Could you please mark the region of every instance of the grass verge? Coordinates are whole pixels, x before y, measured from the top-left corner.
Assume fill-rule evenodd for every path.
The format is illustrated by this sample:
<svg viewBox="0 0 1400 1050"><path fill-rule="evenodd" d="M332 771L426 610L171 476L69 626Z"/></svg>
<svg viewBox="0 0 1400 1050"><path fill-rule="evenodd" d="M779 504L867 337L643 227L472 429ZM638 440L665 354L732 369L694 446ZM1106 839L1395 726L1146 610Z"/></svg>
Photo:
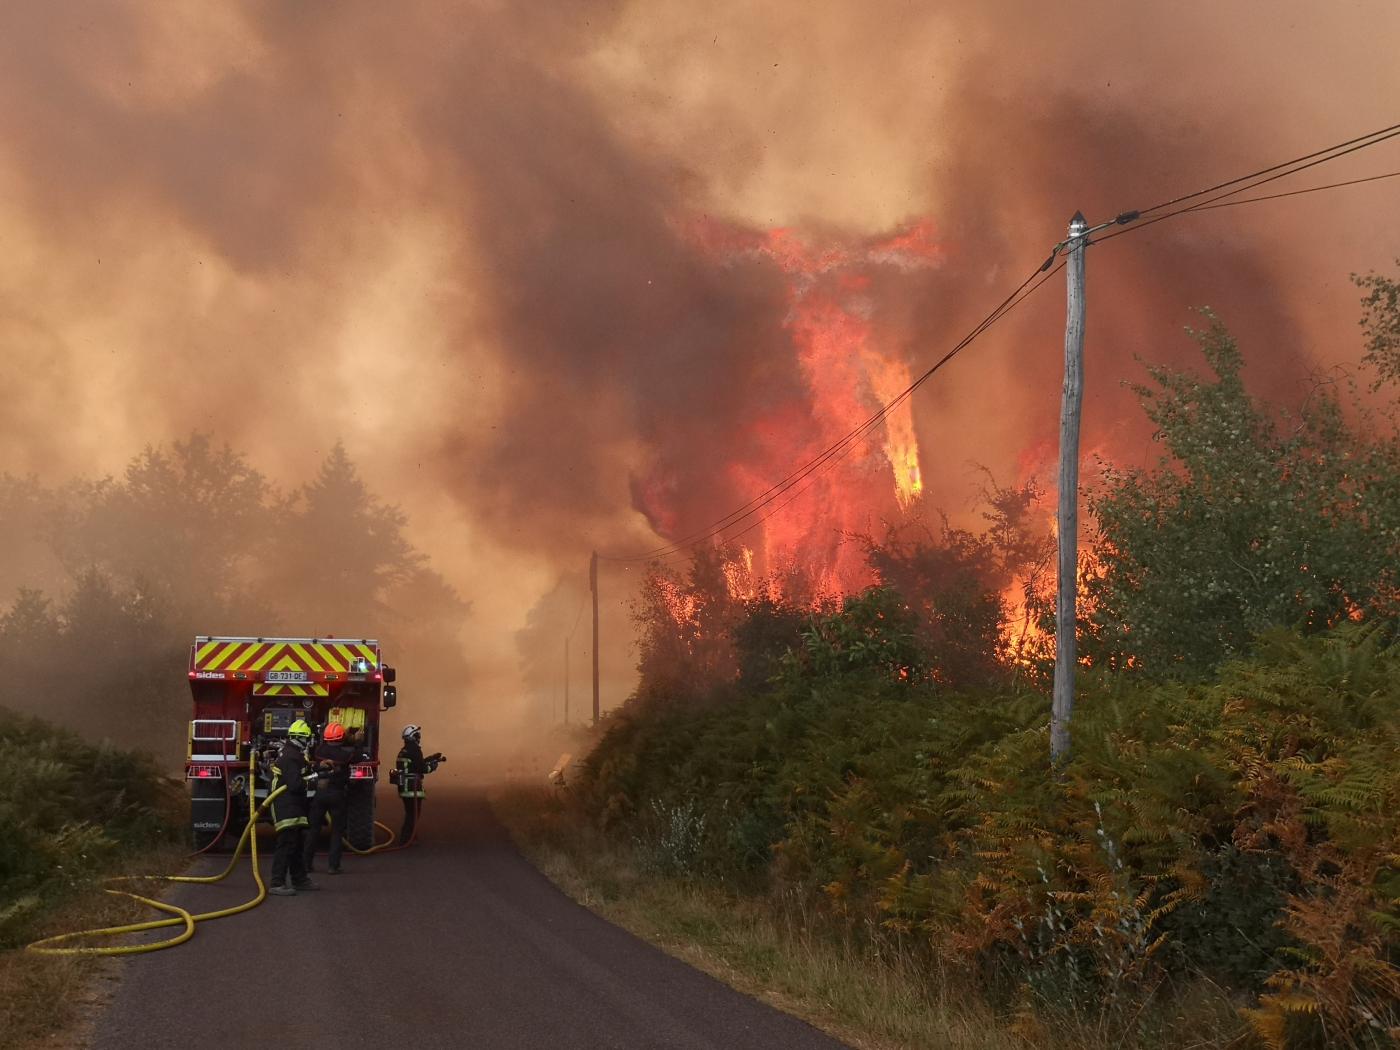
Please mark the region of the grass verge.
<svg viewBox="0 0 1400 1050"><path fill-rule="evenodd" d="M604 835L574 812L554 790L516 786L496 792L492 805L523 853L567 895L590 910L742 992L800 1018L860 1050L938 1047L942 1050L1062 1050L1091 1047L1211 1048L1227 1046L1241 1031L1235 1003L1213 986L1202 984L1178 990L1125 1023L1120 1019L1060 1017L1051 1019L1028 1009L998 1012L965 976L946 972L927 956L919 957L876 931L860 931L808 912L798 901L785 902L688 877L667 876L648 869L641 851Z"/></svg>
<svg viewBox="0 0 1400 1050"><path fill-rule="evenodd" d="M119 972L113 958L40 955L24 951L23 944L60 933L140 922L157 917L153 910L126 897L106 894L101 881L91 880L73 887L64 897L53 901L21 930L11 930L5 947L0 948L0 1050L71 1050L88 1044L95 1012L107 999L107 986ZM130 855L110 870L109 875L179 872L188 864L188 847L171 843ZM160 899L168 884L154 880L125 884L121 887ZM116 938L89 942L93 944L120 943Z"/></svg>

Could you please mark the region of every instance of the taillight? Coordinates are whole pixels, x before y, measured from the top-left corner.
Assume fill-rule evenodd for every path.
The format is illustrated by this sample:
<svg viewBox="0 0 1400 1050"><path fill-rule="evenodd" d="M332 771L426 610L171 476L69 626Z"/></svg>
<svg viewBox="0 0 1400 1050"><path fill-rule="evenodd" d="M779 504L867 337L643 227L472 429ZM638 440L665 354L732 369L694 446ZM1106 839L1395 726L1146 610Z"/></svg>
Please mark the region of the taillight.
<svg viewBox="0 0 1400 1050"><path fill-rule="evenodd" d="M371 765L352 765L350 773L351 779L374 779L375 775L375 768Z"/></svg>
<svg viewBox="0 0 1400 1050"><path fill-rule="evenodd" d="M221 768L216 765L192 765L187 768L187 779L211 779L220 778L222 774Z"/></svg>

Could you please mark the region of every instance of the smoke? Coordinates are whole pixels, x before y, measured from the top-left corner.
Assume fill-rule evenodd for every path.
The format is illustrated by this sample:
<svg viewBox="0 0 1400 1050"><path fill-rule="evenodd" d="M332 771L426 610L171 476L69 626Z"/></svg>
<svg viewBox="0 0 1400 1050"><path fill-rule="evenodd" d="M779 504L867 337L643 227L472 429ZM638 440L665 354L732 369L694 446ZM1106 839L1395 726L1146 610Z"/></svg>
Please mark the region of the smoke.
<svg viewBox="0 0 1400 1050"><path fill-rule="evenodd" d="M705 220L752 234L786 225L817 246L872 242L928 218L945 254L939 267L912 272L874 261L864 271L874 334L918 372L1043 259L1076 208L1096 220L1392 122L1400 73L1392 59L1400 10L1377 0L1325 12L1298 0L1227 5L801 3L355 3L292 5L270 1L194 12L159 4L8 5L0 23L0 371L0 470L53 480L114 470L142 444L209 429L278 479L304 478L340 439L371 485L409 513L415 541L473 605L475 626L465 644L485 706L513 710L520 690L516 631L542 639L573 614L588 550L635 550L701 527L752 496L725 466L777 462L752 421L821 424L789 321L790 285L773 258L715 254L694 231ZM1311 371L1357 358L1348 272L1388 266L1400 207L1393 190L1363 188L1166 222L1091 250L1085 447L1136 460L1148 441L1124 382L1142 375L1134 358L1191 360L1189 307L1211 305L1236 329L1262 392L1295 400ZM1062 290L1055 281L919 393L914 413L931 501L957 510L975 489L974 459L1006 478L1039 463L1057 415ZM604 579L605 704L626 692L628 576L608 569ZM1326 169L1318 183L1400 167L1391 144ZM669 493L669 537L654 534L642 491Z"/></svg>

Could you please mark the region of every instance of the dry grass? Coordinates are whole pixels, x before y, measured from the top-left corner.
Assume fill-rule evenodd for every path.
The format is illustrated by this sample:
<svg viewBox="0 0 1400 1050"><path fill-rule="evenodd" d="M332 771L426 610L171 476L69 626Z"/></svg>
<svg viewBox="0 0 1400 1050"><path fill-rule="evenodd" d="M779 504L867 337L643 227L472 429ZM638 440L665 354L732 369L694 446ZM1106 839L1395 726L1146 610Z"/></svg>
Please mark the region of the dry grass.
<svg viewBox="0 0 1400 1050"><path fill-rule="evenodd" d="M94 1015L107 998L110 985L120 972L111 958L38 955L16 948L0 950L0 1050L68 1050L88 1044ZM48 907L25 933L25 939L37 939L66 932L139 922L155 917L151 909L125 897L106 894L98 881L84 885L67 898ZM179 872L187 865L187 848L169 844L131 858L121 865L119 873ZM135 891L160 898L164 883L148 882Z"/></svg>
<svg viewBox="0 0 1400 1050"><path fill-rule="evenodd" d="M927 957L917 958L880 936L865 936L804 913L802 907L742 894L696 880L644 874L633 851L599 834L584 822L568 818L549 792L514 787L493 798L496 810L522 851L570 897L616 924L745 993L803 1019L860 1050L902 1050L925 1046L956 1050L1079 1050L1083 1048L1216 1048L1231 1045L1241 1028L1234 1004L1215 988L1203 984L1180 991L1170 1003L1151 1004L1126 1024L1101 1017L1047 1019L1029 1010L1000 1015L964 976L943 972Z"/></svg>

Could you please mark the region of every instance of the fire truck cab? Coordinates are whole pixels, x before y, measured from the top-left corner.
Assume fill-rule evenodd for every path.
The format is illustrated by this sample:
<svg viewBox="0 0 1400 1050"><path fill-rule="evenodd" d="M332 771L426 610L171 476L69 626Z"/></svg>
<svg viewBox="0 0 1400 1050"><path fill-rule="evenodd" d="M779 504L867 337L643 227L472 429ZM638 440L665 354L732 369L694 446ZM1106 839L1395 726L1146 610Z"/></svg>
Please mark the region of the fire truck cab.
<svg viewBox="0 0 1400 1050"><path fill-rule="evenodd" d="M299 717L311 725L318 741L326 725L335 722L365 732L362 758L351 766L346 835L356 849L369 849L374 839L375 788L379 765L379 714L396 704L395 670L383 663L378 641L364 638L286 638L197 636L191 649L188 675L193 698L186 771L191 790L191 824L195 848L218 848L218 840L231 846L241 835L247 823L250 789L257 800L267 796L271 759L284 740L289 726ZM251 757L257 758L257 783L248 783Z"/></svg>

